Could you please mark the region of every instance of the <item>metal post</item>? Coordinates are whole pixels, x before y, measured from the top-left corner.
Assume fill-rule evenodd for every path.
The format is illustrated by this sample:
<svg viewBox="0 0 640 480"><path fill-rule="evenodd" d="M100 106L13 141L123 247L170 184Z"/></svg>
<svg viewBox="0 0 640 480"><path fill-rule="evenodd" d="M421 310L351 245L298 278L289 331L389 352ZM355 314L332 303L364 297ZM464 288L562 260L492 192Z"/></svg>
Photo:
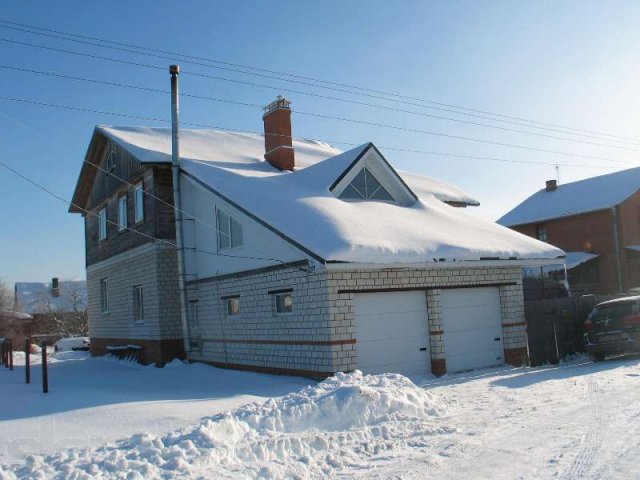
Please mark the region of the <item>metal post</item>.
<svg viewBox="0 0 640 480"><path fill-rule="evenodd" d="M47 350L45 341L42 341L40 346L42 350L42 381L43 393L48 393L48 378L47 355Z"/></svg>
<svg viewBox="0 0 640 480"><path fill-rule="evenodd" d="M9 343L9 348L8 346L9 354L9 367L10 371L13 371L14 364L13 363L13 348L12 341L10 338Z"/></svg>
<svg viewBox="0 0 640 480"><path fill-rule="evenodd" d="M171 108L172 130L172 174L176 237L178 272L178 282L180 298L180 308L183 333L183 338L185 351L188 351L188 325L185 283L185 273L183 229L182 201L181 196L180 173L179 130L179 88L178 83L179 65L170 65L171 83Z"/></svg>
<svg viewBox="0 0 640 480"><path fill-rule="evenodd" d="M27 338L26 342L25 351L25 367L26 383L29 384L30 382L30 357L31 343L31 339Z"/></svg>

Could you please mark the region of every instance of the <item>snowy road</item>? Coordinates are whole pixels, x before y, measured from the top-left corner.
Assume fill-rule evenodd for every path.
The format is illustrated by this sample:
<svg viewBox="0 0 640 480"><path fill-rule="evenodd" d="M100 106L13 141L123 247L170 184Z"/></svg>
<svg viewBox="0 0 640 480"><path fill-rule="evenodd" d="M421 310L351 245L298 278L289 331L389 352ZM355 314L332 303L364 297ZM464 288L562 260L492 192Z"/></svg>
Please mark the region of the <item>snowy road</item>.
<svg viewBox="0 0 640 480"><path fill-rule="evenodd" d="M11 396L11 406L0 410L0 431L42 434L42 425L71 437L98 427L105 432L91 444L96 448L66 451L48 457L34 456L26 462L0 451L0 478L117 478L118 473L127 472L131 478L283 478L397 479L414 480L427 478L548 479L640 479L640 357L626 357L595 364L583 358L556 367L483 370L440 378L426 377L412 379L417 386L401 376L368 376L347 375L319 384L300 379L227 371L196 364L161 370L128 367L95 359L61 362L58 367L58 397L65 405L55 408L21 385L6 383L13 376L0 371L0 387ZM64 445L48 445L43 454L61 451ZM264 397L294 393L264 403ZM180 385L181 389L165 389L166 385ZM129 438L121 443L110 443L117 438Z"/></svg>
<svg viewBox="0 0 640 480"><path fill-rule="evenodd" d="M554 367L488 371L452 376L447 380L427 382L429 391L449 401L448 416L439 420L458 431L442 441L436 450L428 453L407 451L404 459L402 454L392 464L358 476L364 478L382 478L423 479L427 476L442 479L475 478L507 479L554 478L564 479L640 479L640 357L626 357L595 364L585 360Z"/></svg>

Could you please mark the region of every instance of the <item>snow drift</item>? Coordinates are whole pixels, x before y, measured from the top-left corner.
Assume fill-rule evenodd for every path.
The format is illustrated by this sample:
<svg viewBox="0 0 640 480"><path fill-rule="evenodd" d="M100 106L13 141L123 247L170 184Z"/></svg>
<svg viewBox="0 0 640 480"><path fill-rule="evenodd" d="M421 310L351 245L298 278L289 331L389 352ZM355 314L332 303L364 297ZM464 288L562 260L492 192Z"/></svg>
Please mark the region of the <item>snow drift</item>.
<svg viewBox="0 0 640 480"><path fill-rule="evenodd" d="M196 426L161 437L142 434L110 446L96 449L73 449L56 455L27 457L26 463L4 471L0 467L0 478L60 478L89 479L125 478L131 479L190 478L313 478L325 476L342 467L366 468L367 457L405 445L409 441L427 446L428 438L440 432L431 422L445 413L446 405L431 394L415 385L407 378L397 374L365 375L357 371L350 374L338 374L314 386L307 387L300 391L259 404L255 403L206 419Z"/></svg>

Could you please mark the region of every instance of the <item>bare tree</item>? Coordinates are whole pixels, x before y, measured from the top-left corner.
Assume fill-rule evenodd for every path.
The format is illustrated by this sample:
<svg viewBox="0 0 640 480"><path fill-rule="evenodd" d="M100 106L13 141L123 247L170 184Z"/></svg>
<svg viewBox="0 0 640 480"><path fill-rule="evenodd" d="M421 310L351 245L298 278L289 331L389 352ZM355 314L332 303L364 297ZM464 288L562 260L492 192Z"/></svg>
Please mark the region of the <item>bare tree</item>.
<svg viewBox="0 0 640 480"><path fill-rule="evenodd" d="M9 287L0 278L0 311L7 311L13 309L13 299Z"/></svg>
<svg viewBox="0 0 640 480"><path fill-rule="evenodd" d="M86 292L77 281L61 281L59 289L56 295L50 290L41 291L31 304L35 316L39 319L38 324L39 334L54 334L62 337L77 336L84 336L88 334L88 321Z"/></svg>

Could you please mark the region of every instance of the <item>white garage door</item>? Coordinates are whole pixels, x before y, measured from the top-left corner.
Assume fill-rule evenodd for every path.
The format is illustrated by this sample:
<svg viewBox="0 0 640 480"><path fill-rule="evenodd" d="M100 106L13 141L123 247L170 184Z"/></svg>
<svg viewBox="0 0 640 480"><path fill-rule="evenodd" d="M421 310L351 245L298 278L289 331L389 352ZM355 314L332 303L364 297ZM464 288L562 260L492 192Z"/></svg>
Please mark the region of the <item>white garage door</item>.
<svg viewBox="0 0 640 480"><path fill-rule="evenodd" d="M356 326L356 345L358 352L358 368L366 373L394 372L410 375L431 373L426 302L426 294L423 290L409 292L371 293L354 295L354 307Z"/></svg>
<svg viewBox="0 0 640 480"><path fill-rule="evenodd" d="M503 345L499 289L494 287L441 290L441 304L445 344L447 372L454 372L503 364Z"/></svg>

